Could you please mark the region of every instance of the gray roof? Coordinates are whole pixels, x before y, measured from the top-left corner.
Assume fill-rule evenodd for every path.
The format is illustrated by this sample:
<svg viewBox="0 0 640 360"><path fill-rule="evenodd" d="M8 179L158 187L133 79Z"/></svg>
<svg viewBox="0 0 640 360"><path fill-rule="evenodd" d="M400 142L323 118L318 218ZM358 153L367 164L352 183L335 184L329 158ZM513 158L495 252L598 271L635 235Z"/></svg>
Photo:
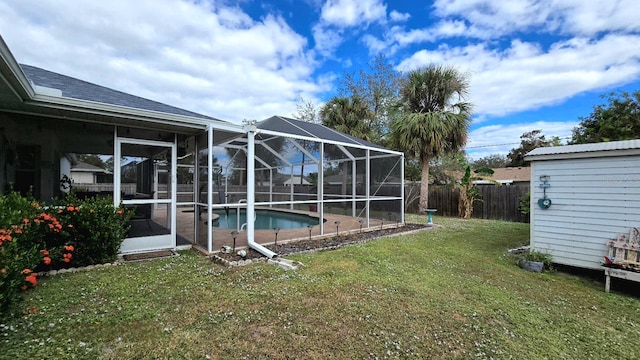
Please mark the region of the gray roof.
<svg viewBox="0 0 640 360"><path fill-rule="evenodd" d="M340 132L323 125L279 116L273 116L256 124L261 129L288 134L314 138L321 140L326 140L340 142L346 145L357 145L386 150L384 147Z"/></svg>
<svg viewBox="0 0 640 360"><path fill-rule="evenodd" d="M200 114L143 98L67 76L25 64L20 65L27 78L35 85L60 90L64 97L126 107L192 117L210 120L220 120Z"/></svg>
<svg viewBox="0 0 640 360"><path fill-rule="evenodd" d="M75 163L77 164L71 166L71 170L75 171L94 172L100 172L109 173L106 170L97 166L83 162L80 161L80 162Z"/></svg>
<svg viewBox="0 0 640 360"><path fill-rule="evenodd" d="M192 117L208 120L221 120L147 99L132 95L88 82L29 65L19 64L28 80L37 86L59 90L64 97L131 108ZM382 146L348 135L322 125L279 116L273 116L256 124L258 128L280 133L331 141L342 143L347 146L349 145L369 147L373 149L387 150Z"/></svg>
<svg viewBox="0 0 640 360"><path fill-rule="evenodd" d="M525 155L526 160L537 160L544 157L565 158L576 157L576 155L580 155L580 157L589 157L597 152L604 153L608 153L629 150L636 150L640 149L640 139L630 140L606 142L584 144L560 146L544 147L535 149Z"/></svg>

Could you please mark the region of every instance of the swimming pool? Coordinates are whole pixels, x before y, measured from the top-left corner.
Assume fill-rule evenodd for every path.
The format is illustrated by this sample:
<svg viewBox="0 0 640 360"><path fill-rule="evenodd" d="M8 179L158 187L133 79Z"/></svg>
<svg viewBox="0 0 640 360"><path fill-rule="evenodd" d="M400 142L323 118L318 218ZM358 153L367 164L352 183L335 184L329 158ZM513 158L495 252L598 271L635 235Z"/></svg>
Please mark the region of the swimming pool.
<svg viewBox="0 0 640 360"><path fill-rule="evenodd" d="M256 213L255 230L263 230L276 228L285 229L303 228L312 225L319 225L319 218L307 215L273 210L257 209ZM237 225L237 213L235 209L230 209L228 216L225 210L220 209L213 212L220 217L212 223L214 227L226 229L235 229ZM241 209L240 214L240 225L246 223L246 209Z"/></svg>

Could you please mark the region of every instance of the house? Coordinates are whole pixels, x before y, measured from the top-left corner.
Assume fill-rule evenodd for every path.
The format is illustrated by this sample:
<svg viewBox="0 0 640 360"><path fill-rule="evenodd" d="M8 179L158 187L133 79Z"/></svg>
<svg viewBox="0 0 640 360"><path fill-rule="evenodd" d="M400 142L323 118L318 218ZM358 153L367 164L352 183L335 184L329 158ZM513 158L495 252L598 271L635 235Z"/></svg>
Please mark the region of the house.
<svg viewBox="0 0 640 360"><path fill-rule="evenodd" d="M493 172L492 178L498 182L503 185L528 185L530 181L530 167L507 167L505 168L493 168L494 174ZM481 184L485 182L480 181L475 183ZM494 184L490 182L486 183Z"/></svg>
<svg viewBox="0 0 640 360"><path fill-rule="evenodd" d="M493 174L489 176L496 181L496 182L486 180L474 180L472 184L479 185L493 185L497 182L503 185L524 185L528 186L530 181L530 167L506 167L504 168L492 168ZM448 171L447 175L460 179L464 174L460 171Z"/></svg>
<svg viewBox="0 0 640 360"><path fill-rule="evenodd" d="M113 176L111 191L114 205L137 208L147 218L134 222L120 249L121 254L166 249L177 249L179 238L188 245L209 253L223 246L224 234L213 232L213 209L246 209L247 219L255 219L255 206L275 206L270 189L268 201L256 201L256 170L272 173L285 166L291 169L314 165L321 179L325 160L323 149L328 148L343 159L355 174L355 163L371 168L372 159L388 159L391 164L403 164L403 154L344 134L324 126L277 116L258 122L236 124L98 85L41 68L18 63L0 36L0 189L4 191L10 187L24 193L31 191L36 198L46 201L62 194L61 181L72 175L69 154L99 154L113 158ZM393 196L376 196L354 197L344 200L352 203L353 215L370 219L369 205L382 201L390 208L397 208L402 220L404 215L403 192L399 189ZM254 220L242 225L247 245L271 258L276 254L256 242ZM276 205L292 208L296 205L316 204L322 218L326 197L299 200L291 190L288 200L279 201ZM223 167L216 164L215 154L235 152L240 161ZM274 143L287 143L287 155L274 148ZM178 216L191 216L190 222L178 224ZM324 222L319 221L319 234L324 234ZM314 150L304 145L311 142L317 145ZM305 164L295 163L303 155ZM177 178L183 181L178 192ZM377 166L378 171L393 171ZM273 159L262 159L266 154ZM366 209L356 214L357 209Z"/></svg>
<svg viewBox="0 0 640 360"><path fill-rule="evenodd" d="M99 182L98 180L101 175L106 175L110 173L106 170L97 166L82 162L78 162L70 167L70 176L75 184L95 184Z"/></svg>
<svg viewBox="0 0 640 360"><path fill-rule="evenodd" d="M311 183L304 178L299 176L288 176L287 180L282 181L282 185L286 186L297 185L311 185Z"/></svg>
<svg viewBox="0 0 640 360"><path fill-rule="evenodd" d="M621 141L539 148L528 153L524 159L531 162L531 249L552 254L554 263L590 269L599 269L603 256L607 255L607 242L620 234L629 233L630 228L638 226L640 217L640 140Z"/></svg>
<svg viewBox="0 0 640 360"><path fill-rule="evenodd" d="M275 186L291 186L291 184L296 185L312 185L306 178L302 178L298 175L293 175L293 176L289 174L275 173L271 180L265 180L256 182L260 186L270 186L271 182Z"/></svg>

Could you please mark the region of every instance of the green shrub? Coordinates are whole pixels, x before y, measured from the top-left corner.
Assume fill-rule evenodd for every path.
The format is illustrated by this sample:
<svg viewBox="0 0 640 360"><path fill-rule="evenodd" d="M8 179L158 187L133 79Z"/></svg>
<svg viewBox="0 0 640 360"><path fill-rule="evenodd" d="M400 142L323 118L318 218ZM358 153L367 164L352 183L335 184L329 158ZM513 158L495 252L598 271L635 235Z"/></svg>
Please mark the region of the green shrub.
<svg viewBox="0 0 640 360"><path fill-rule="evenodd" d="M70 196L63 200L57 200L57 215L65 226L65 230L69 235L67 242L75 247L74 262L75 266L82 266L112 262L116 260L121 245L129 228L128 224L132 214L128 211L124 211L121 207L114 208L112 198L89 198L82 201Z"/></svg>
<svg viewBox="0 0 640 360"><path fill-rule="evenodd" d="M10 314L22 298L22 292L29 288L37 285L37 271L47 267L56 262L62 262L64 258L70 260L73 249L69 247L65 248L65 244L50 247L46 245L47 241L59 242L65 235L62 230L62 226L55 217L43 211L39 204L30 197L22 197L19 193L12 192L4 196L0 196L0 206L3 210L0 214L0 317Z"/></svg>
<svg viewBox="0 0 640 360"><path fill-rule="evenodd" d="M551 254L546 253L533 250L528 251L521 257L527 261L540 262L544 264L544 269L553 269L553 259Z"/></svg>
<svg viewBox="0 0 640 360"><path fill-rule="evenodd" d="M518 208L521 214L523 215L527 215L529 214L531 209L530 206L530 202L531 194L532 193L528 192L527 193L519 198L519 203Z"/></svg>
<svg viewBox="0 0 640 360"><path fill-rule="evenodd" d="M22 197L19 193L12 192L0 197L0 284L0 318L12 314L21 300L23 291L37 285L37 272L54 269L89 265L114 261L128 230L128 224L131 214L113 206L112 200L94 198L81 201L71 196L64 200L56 200L49 206L40 204L30 197Z"/></svg>

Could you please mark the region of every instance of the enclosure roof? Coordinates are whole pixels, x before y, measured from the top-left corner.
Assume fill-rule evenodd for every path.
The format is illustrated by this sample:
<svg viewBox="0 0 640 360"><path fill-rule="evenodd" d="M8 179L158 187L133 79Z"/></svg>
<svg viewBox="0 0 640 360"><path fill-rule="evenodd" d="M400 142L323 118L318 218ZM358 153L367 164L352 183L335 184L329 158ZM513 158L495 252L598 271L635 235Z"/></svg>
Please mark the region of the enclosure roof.
<svg viewBox="0 0 640 360"><path fill-rule="evenodd" d="M388 150L381 146L340 132L323 125L279 116L273 116L256 124L257 128L270 131L297 136L315 138L319 141L326 140L342 143L347 146L351 145L355 145L373 148L383 150Z"/></svg>
<svg viewBox="0 0 640 360"><path fill-rule="evenodd" d="M64 97L140 109L199 118L209 120L220 120L200 114L147 99L133 95L60 74L30 65L20 64L20 66L27 77L34 85L61 91L60 95Z"/></svg>
<svg viewBox="0 0 640 360"><path fill-rule="evenodd" d="M573 145L544 147L535 149L525 155L525 160L532 161L558 159L595 157L614 156L627 155L640 153L640 138L634 140L630 140L594 143Z"/></svg>

